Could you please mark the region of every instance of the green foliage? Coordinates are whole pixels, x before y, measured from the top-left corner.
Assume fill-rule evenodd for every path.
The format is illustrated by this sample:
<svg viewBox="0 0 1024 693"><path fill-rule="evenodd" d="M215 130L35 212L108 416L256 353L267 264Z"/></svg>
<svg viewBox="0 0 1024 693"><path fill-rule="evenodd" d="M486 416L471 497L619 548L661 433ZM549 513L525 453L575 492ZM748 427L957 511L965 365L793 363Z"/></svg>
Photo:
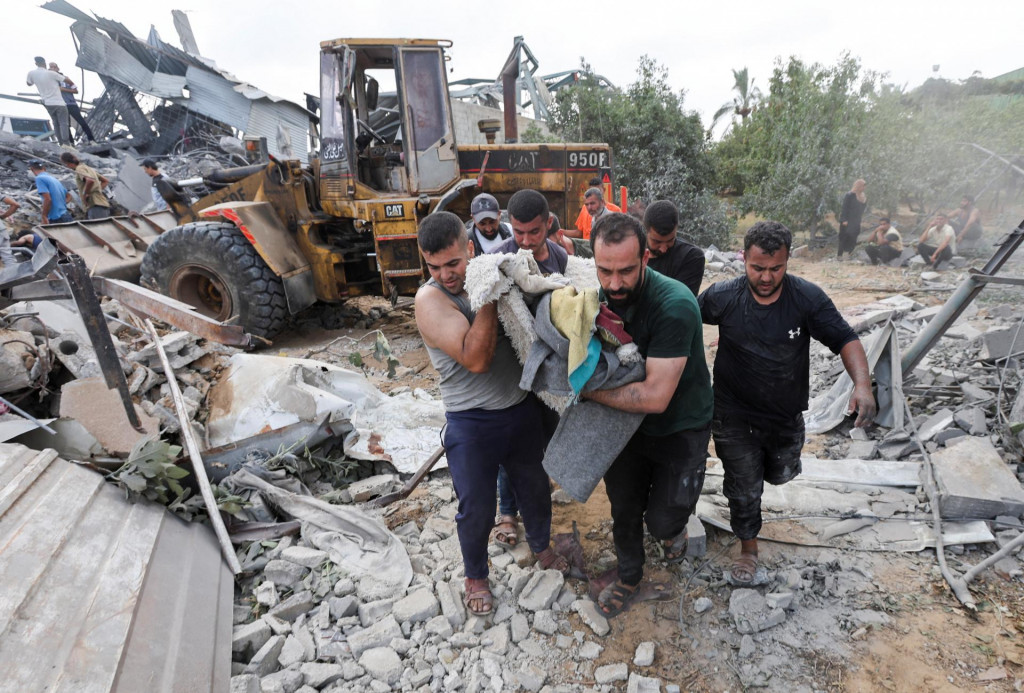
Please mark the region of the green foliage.
<svg viewBox="0 0 1024 693"><path fill-rule="evenodd" d="M646 55L639 62L636 81L623 90L600 88L589 66L584 62L582 70L584 77L578 85L558 92L550 120L551 129L568 141L608 143L612 150L616 184L628 186L631 198L647 200L669 199L680 208L680 230L696 244L724 243L732 227L720 202L708 193L714 181L714 170L705 131L698 115L684 109L684 92L675 92L668 85L668 71Z"/></svg>
<svg viewBox="0 0 1024 693"><path fill-rule="evenodd" d="M543 130L534 123L530 123L524 132L521 132L519 140L523 143L556 143L562 141L559 137L548 133Z"/></svg>
<svg viewBox="0 0 1024 693"><path fill-rule="evenodd" d="M733 89L735 93L732 101L725 103L713 115L710 129L713 130L719 121L727 114L739 115L742 123L752 112L763 96L758 87L754 87L754 79L749 77L748 67L738 70L733 69L734 81Z"/></svg>
<svg viewBox="0 0 1024 693"><path fill-rule="evenodd" d="M398 359L394 356L389 343L381 330L376 330L355 341L353 346L370 335L374 335L374 343L372 349L372 358L386 366L389 379L395 377L397 367L401 365ZM360 351L351 351L347 358L350 364L365 371L366 366Z"/></svg>
<svg viewBox="0 0 1024 693"><path fill-rule="evenodd" d="M160 439L156 433L138 440L130 453L128 458L120 468L110 474L108 478L126 490L129 495L134 494L167 505L173 500L183 499L188 493L178 481L188 476L190 472L175 463L182 450L180 446L172 445Z"/></svg>

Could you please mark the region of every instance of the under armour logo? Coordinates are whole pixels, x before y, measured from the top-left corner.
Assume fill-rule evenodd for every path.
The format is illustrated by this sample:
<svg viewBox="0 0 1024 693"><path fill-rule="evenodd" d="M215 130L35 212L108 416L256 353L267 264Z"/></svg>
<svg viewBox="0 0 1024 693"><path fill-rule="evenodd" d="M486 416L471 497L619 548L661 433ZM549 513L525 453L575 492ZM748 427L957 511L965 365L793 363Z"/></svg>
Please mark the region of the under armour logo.
<svg viewBox="0 0 1024 693"><path fill-rule="evenodd" d="M788 333L791 340L796 338L796 337L800 336L801 330L800 326L794 330L789 330Z"/></svg>

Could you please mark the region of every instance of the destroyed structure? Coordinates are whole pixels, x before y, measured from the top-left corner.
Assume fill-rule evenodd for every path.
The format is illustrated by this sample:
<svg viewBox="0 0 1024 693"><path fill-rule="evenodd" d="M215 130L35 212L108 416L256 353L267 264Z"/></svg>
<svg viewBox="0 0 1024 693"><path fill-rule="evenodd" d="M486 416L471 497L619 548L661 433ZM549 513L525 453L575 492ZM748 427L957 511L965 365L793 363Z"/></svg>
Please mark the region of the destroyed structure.
<svg viewBox="0 0 1024 693"><path fill-rule="evenodd" d="M586 582L535 568L525 541L509 552L492 549L495 612L488 618L473 617L463 608L455 497L437 442L443 414L434 384L402 361L422 345L396 329L409 320L408 303L369 298L346 308L298 315L291 324L358 328L315 348L252 354L244 330L190 313L188 307L137 292L115 276L117 262L132 264L145 241L176 223L156 215L125 222L119 240L104 239L95 255L77 260L46 244L13 272L0 272L3 295L0 396L10 411L0 417L0 535L14 538L0 549L0 575L9 587L0 601L0 670L18 689L301 691L595 690L676 691L688 688L688 666L714 668L728 685L804 691L820 687L793 665L793 657L812 651L838 657L893 620L874 578L890 553L918 553L968 610L977 607L967 585L993 575L1020 581L1022 569L1014 555L1024 542L1021 452L1024 441L1024 337L1020 307L1022 226L998 240L991 257L961 258L945 273L897 270L900 284L856 287L889 297L842 310L866 344L881 407L877 427L851 429L843 411L848 384L833 356L819 346L812 353L814 399L807 414L808 431L819 435L798 481L765 491L765 538L811 547L818 554L773 566L757 589L726 589L714 560L729 531L718 460L710 459L702 500L690 526L688 558L677 570L678 599L643 611L670 622L680 641L649 635L623 655ZM137 162L145 152L172 152L177 144L161 126L132 129L135 95L119 106L115 95L138 91L165 98L160 113L207 144L162 162L171 177L190 178L243 162L247 150L232 136L275 109L308 119L309 112L234 81L200 58L180 16L183 52L154 36L141 43L117 23L88 17L59 0L46 6L73 18L83 53L109 90L95 107L115 112L131 133L115 157L84 154L82 159L117 182L117 199L137 211L152 199ZM23 229L38 224L38 201L29 193L24 161L60 152L50 143L0 133L0 187L24 204L12 221ZM575 577L596 579L615 565L607 524L555 539L574 563ZM744 271L739 254L709 248L706 280L715 281ZM260 130L271 153L308 135L308 120L300 129ZM1005 662L962 674L981 683L1009 677ZM202 90L173 91L199 74L214 105L207 111ZM155 331L146 314L189 327ZM238 112L218 111L225 88ZM569 507L570 495L558 488L552 499ZM368 379L399 386L384 394ZM389 341L369 327L399 332ZM487 102L488 87L472 97Z"/></svg>

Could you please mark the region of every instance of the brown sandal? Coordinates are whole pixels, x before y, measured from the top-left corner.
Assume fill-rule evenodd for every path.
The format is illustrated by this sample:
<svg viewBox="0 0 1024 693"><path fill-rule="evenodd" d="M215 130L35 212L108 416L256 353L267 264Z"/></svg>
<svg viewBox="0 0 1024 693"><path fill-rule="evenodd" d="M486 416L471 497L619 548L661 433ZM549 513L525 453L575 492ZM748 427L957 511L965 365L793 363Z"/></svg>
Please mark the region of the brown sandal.
<svg viewBox="0 0 1024 693"><path fill-rule="evenodd" d="M752 585L756 577L758 565L758 555L754 553L741 552L734 561L730 573L731 580L734 584L743 585Z"/></svg>
<svg viewBox="0 0 1024 693"><path fill-rule="evenodd" d="M495 543L508 548L514 548L518 543L518 521L516 516L510 515L501 515L494 531L494 539Z"/></svg>
<svg viewBox="0 0 1024 693"><path fill-rule="evenodd" d="M464 605L473 614L477 616L486 616L490 614L493 608L493 596L487 578L476 579L466 578L465 583ZM473 601L479 601L481 605L479 609L474 609L472 605Z"/></svg>
<svg viewBox="0 0 1024 693"><path fill-rule="evenodd" d="M617 580L604 588L598 597L598 605L605 617L611 618L625 610L637 596L639 586L630 586Z"/></svg>
<svg viewBox="0 0 1024 693"><path fill-rule="evenodd" d="M670 564L677 564L683 561L686 556L688 547L688 534L686 528L682 532L673 539L665 540L662 543L664 560Z"/></svg>
<svg viewBox="0 0 1024 693"><path fill-rule="evenodd" d="M568 560L563 556L555 551L553 547L549 546L545 549L537 554L537 564L541 569L546 570L552 569L561 572L564 576L568 576L571 566Z"/></svg>

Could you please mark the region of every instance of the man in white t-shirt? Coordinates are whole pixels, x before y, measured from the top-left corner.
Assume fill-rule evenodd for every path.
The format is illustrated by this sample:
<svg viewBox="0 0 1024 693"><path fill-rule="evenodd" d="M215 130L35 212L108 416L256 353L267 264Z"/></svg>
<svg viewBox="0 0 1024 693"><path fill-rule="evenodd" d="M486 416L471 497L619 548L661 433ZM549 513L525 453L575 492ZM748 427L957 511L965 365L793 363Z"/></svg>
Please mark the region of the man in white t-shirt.
<svg viewBox="0 0 1024 693"><path fill-rule="evenodd" d="M951 259L956 251L956 235L954 229L949 224L947 215L940 212L935 214L933 220L919 238L917 250L923 259L936 270L940 263Z"/></svg>
<svg viewBox="0 0 1024 693"><path fill-rule="evenodd" d="M69 123L69 113L60 88L65 80L59 73L47 69L45 58L37 56L35 60L36 68L28 73L26 83L30 86L35 86L45 107L48 112L53 123L58 142L62 145L71 143Z"/></svg>

